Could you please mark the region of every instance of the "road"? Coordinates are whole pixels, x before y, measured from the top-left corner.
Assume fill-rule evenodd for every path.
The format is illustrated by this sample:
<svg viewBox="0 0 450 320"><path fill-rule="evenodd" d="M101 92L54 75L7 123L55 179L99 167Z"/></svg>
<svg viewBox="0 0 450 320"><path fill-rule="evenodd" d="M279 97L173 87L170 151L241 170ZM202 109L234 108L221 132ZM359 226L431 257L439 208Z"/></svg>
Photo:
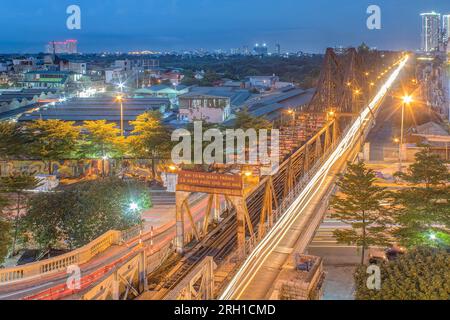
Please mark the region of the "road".
<svg viewBox="0 0 450 320"><path fill-rule="evenodd" d="M324 201L329 189L334 183L337 173L341 171L347 159L350 159L356 150L355 143L360 134L361 130L372 124L371 119L372 111L377 112L380 105L386 95L396 81L400 73L408 61L407 56L391 75L369 105L361 111L359 118L352 124L339 143L336 149L325 162L291 206L250 255L230 282L220 297L221 300L258 299L265 299L276 277L287 259L295 248L299 248L299 240L302 234L308 234L308 223L313 216L317 214L316 209Z"/></svg>

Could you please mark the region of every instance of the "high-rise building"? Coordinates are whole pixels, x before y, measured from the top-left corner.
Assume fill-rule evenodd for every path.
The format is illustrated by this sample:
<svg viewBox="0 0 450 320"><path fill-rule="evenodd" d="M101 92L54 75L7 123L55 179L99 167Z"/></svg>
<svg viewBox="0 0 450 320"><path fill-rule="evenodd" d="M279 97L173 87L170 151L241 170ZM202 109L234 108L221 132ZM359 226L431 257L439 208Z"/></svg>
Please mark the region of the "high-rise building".
<svg viewBox="0 0 450 320"><path fill-rule="evenodd" d="M58 41L60 42L53 41L49 42L46 47L46 52L48 53L63 54L75 54L78 52L77 47L77 40L67 40L65 41Z"/></svg>
<svg viewBox="0 0 450 320"><path fill-rule="evenodd" d="M448 14L442 16L443 20L443 40L444 44L447 44L447 48L450 49L450 14Z"/></svg>
<svg viewBox="0 0 450 320"><path fill-rule="evenodd" d="M255 55L267 55L268 53L268 48L266 43L265 43L262 45L260 45L257 43L254 48L253 50Z"/></svg>
<svg viewBox="0 0 450 320"><path fill-rule="evenodd" d="M276 53L277 55L281 55L281 45L280 44L276 44Z"/></svg>
<svg viewBox="0 0 450 320"><path fill-rule="evenodd" d="M441 37L441 15L433 11L429 13L421 13L422 21L422 51L429 52L438 51Z"/></svg>

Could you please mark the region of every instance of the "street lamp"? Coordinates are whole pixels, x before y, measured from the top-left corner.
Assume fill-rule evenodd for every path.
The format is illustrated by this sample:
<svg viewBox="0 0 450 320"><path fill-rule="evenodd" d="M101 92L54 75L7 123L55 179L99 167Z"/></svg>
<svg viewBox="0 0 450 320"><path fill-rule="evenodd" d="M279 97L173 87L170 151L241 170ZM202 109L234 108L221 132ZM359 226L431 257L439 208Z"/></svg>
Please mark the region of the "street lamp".
<svg viewBox="0 0 450 320"><path fill-rule="evenodd" d="M291 109L289 109L288 112L291 116L292 115L294 123L295 125L295 111Z"/></svg>
<svg viewBox="0 0 450 320"><path fill-rule="evenodd" d="M138 204L135 202L131 202L129 206L130 211L137 211L139 208Z"/></svg>
<svg viewBox="0 0 450 320"><path fill-rule="evenodd" d="M429 239L433 241L435 241L437 238L436 234L432 232L432 233L429 234Z"/></svg>
<svg viewBox="0 0 450 320"><path fill-rule="evenodd" d="M123 112L123 96L120 96L120 95L116 97L116 101L120 103L120 121L121 135L123 138L124 134L124 129Z"/></svg>
<svg viewBox="0 0 450 320"><path fill-rule="evenodd" d="M405 106L411 104L413 100L411 96L407 95L405 95L402 99L402 105L401 124L401 131L399 147L399 171L402 172L402 150L404 135L404 116Z"/></svg>
<svg viewBox="0 0 450 320"><path fill-rule="evenodd" d="M329 120L332 119L335 117L336 113L332 110L331 110L327 112L327 121L331 121Z"/></svg>

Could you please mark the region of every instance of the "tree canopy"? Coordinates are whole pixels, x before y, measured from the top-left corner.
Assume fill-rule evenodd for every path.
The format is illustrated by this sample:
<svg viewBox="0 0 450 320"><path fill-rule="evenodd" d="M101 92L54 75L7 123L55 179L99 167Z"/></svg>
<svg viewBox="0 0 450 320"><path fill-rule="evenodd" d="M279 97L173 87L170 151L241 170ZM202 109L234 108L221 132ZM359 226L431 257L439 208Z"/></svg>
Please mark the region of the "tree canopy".
<svg viewBox="0 0 450 320"><path fill-rule="evenodd" d="M411 165L406 173L397 173L396 175L412 185L409 187L392 193L392 199L393 215L396 225L393 229L394 236L405 246L430 245L437 245L441 241L447 242L449 234L450 222L450 176L444 161L440 159L438 155L432 153L429 147L424 147L423 150L416 154L416 158L415 163ZM437 233L445 235L440 239L433 239Z"/></svg>
<svg viewBox="0 0 450 320"><path fill-rule="evenodd" d="M27 146L30 141L23 131L21 126L14 122L0 121L0 159L4 159L10 157L19 158L27 153Z"/></svg>
<svg viewBox="0 0 450 320"><path fill-rule="evenodd" d="M7 220L3 214L4 207L8 204L8 202L0 193L0 263L1 265L4 261L5 257L6 257L11 243L11 225L8 220Z"/></svg>
<svg viewBox="0 0 450 320"><path fill-rule="evenodd" d="M356 289L355 298L358 300L450 300L450 256L446 251L429 248L418 248L407 253L396 260L380 266L381 276L381 290L369 290L367 287L367 267L362 266L356 271L355 276Z"/></svg>
<svg viewBox="0 0 450 320"><path fill-rule="evenodd" d="M125 181L115 178L108 178L101 180L85 182L66 187L59 192L39 194L31 199L28 213L23 219L23 227L32 233L35 240L42 248L50 248L63 243L71 249L84 245L110 230L124 230L141 223L141 212L151 207L151 200L145 185L137 182Z"/></svg>
<svg viewBox="0 0 450 320"><path fill-rule="evenodd" d="M385 189L374 184L376 177L372 169L367 169L363 161L354 164L348 163L347 173L341 175L337 184L342 195L337 195L332 198L331 205L335 212L330 216L334 219L337 219L351 226L351 229L339 229L334 232L337 242L356 245L362 248L361 264L364 264L365 250L373 245L380 245L388 243L387 236L384 232L385 231L386 211L382 208L381 203L386 197L386 193Z"/></svg>
<svg viewBox="0 0 450 320"><path fill-rule="evenodd" d="M263 117L256 117L250 114L250 113L247 108L246 108L241 111L236 113L236 116L234 128L237 129L241 129L245 130L254 128L257 131L263 129L271 129L273 125L272 124L272 123Z"/></svg>
<svg viewBox="0 0 450 320"><path fill-rule="evenodd" d="M37 120L26 124L26 128L29 134L33 136L33 142L31 145L31 154L44 161L48 161L48 166L49 174L53 173L51 162L57 160L70 157L77 149L77 142L79 137L80 131L78 127L74 126L74 122L69 122L58 120Z"/></svg>
<svg viewBox="0 0 450 320"><path fill-rule="evenodd" d="M120 136L120 129L113 123L109 123L105 120L100 120L96 121L85 121L82 128L87 131L83 137L83 141L80 148L83 156L90 158L101 158L105 157L114 158L123 154L125 148L122 140Z"/></svg>

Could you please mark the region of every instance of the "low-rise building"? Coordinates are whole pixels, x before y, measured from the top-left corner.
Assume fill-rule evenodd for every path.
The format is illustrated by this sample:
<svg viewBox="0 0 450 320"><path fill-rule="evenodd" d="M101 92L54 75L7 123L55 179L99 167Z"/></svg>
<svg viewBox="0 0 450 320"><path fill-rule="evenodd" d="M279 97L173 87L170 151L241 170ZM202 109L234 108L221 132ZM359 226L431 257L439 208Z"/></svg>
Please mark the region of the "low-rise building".
<svg viewBox="0 0 450 320"><path fill-rule="evenodd" d="M56 119L66 121L73 121L78 125L82 125L84 121L105 120L109 123L116 123L120 128L121 116L121 105L112 97L97 97L93 98L78 98L59 103L54 106L44 107L30 113L26 113L21 116L18 121L23 122L31 121L40 119L47 120ZM159 111L163 113L169 108L171 102L167 99L161 98L127 98L123 100L123 111L124 129L126 133L133 129L130 122L135 120L140 115L148 111Z"/></svg>
<svg viewBox="0 0 450 320"><path fill-rule="evenodd" d="M69 81L75 82L79 80L82 76L81 74L77 74L73 72L63 71L56 71L42 70L40 71L33 71L27 72L24 76L24 80L20 82L23 87L28 88L47 88L64 89Z"/></svg>
<svg viewBox="0 0 450 320"><path fill-rule="evenodd" d="M179 112L180 120L191 122L197 120L202 120L211 123L222 123L231 115L231 97L229 96L214 94L204 94L192 92L179 97Z"/></svg>
<svg viewBox="0 0 450 320"><path fill-rule="evenodd" d="M174 86L162 85L156 85L152 86L136 90L135 94L139 96L144 96L148 95L156 97L160 97L164 98L175 99L179 97L181 95L185 94L189 92L189 88L187 86L179 85Z"/></svg>
<svg viewBox="0 0 450 320"><path fill-rule="evenodd" d="M276 88L277 81L278 83L280 78L274 75L272 76L251 76L247 78L247 83L249 87L254 88L265 89L265 90L269 89Z"/></svg>
<svg viewBox="0 0 450 320"><path fill-rule="evenodd" d="M228 87L192 87L189 93L179 96L179 117L181 121L187 121L191 122L195 120L203 120L210 123L221 123L229 119L233 110L241 105L251 97L250 91Z"/></svg>

